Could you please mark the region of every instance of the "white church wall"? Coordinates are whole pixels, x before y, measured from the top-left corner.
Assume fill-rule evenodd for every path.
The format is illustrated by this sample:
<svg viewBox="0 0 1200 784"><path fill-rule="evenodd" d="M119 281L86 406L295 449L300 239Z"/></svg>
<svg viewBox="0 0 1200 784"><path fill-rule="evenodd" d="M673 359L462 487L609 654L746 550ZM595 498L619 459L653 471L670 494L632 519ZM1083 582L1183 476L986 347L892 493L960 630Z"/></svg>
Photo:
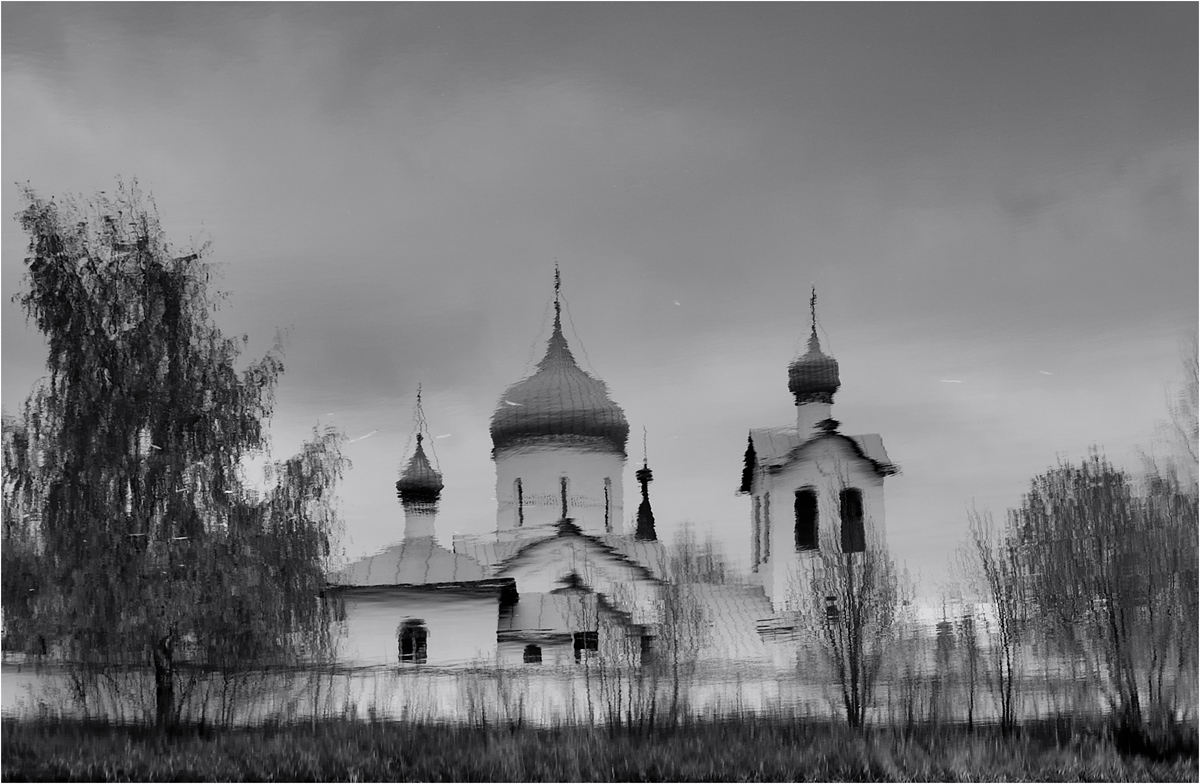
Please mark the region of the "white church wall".
<svg viewBox="0 0 1200 784"><path fill-rule="evenodd" d="M841 515L839 495L843 489L856 488L862 492L865 542L867 548L876 551L887 549L884 512L883 479L869 462L859 457L846 441L836 438L823 438L805 448L800 459L786 466L776 474L760 472L753 493L760 503L760 524L769 543L770 557L758 567L765 591L777 609L793 606L796 594L805 592L811 578L807 565L822 553L841 552ZM811 486L816 495L818 515L818 551L797 551L795 537L795 491Z"/></svg>
<svg viewBox="0 0 1200 784"><path fill-rule="evenodd" d="M517 527L525 529L553 524L562 518L562 477L567 477L567 516L573 518L582 531L593 534L623 533L623 486L624 458L617 454L584 449L567 445L515 449L501 454L496 460L497 536L503 538L515 536ZM518 509L516 483L521 480L520 515Z"/></svg>
<svg viewBox="0 0 1200 784"><path fill-rule="evenodd" d="M496 651L496 630L499 607L498 595L494 593L459 592L394 588L348 590L339 594L345 609L344 633L338 641L338 661L343 665L357 667L387 665L400 665L399 632L405 621L420 621L426 629L426 663L432 665L452 665L494 659Z"/></svg>

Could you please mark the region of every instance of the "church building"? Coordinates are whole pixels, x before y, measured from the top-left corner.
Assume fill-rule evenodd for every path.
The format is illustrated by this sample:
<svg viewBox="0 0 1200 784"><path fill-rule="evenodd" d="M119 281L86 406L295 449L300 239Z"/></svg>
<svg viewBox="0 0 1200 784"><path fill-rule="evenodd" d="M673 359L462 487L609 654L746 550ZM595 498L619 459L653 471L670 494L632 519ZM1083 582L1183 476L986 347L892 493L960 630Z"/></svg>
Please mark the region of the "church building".
<svg viewBox="0 0 1200 784"><path fill-rule="evenodd" d="M822 553L855 553L886 549L883 479L897 472L878 434L848 435L839 431L840 423L832 417L833 397L840 387L838 362L821 351L816 329L815 288L810 303L812 323L807 352L793 361L788 367L788 387L794 399L797 413L795 425L750 430L739 492L751 496L751 563L774 609L795 608L798 591L806 584L809 566Z"/></svg>
<svg viewBox="0 0 1200 784"><path fill-rule="evenodd" d="M444 479L423 448L427 434L418 391L416 446L395 487L405 515L404 540L379 553L356 561L330 577L329 595L340 603L345 633L339 660L351 666L477 662L529 665L578 663L592 658L636 664L646 662L673 631L664 610L672 576L668 555L658 540L648 491L653 475L646 462L636 473L641 495L634 530L625 531L623 482L629 424L604 382L579 367L563 333L559 274L556 269L553 325L544 355L532 374L508 387L500 396L490 426L496 475L496 527L493 536L456 536L450 549L438 543L435 528ZM822 352L816 334L814 291L809 351L789 365L789 387L797 407L796 426L750 430L740 491L751 496L752 577L750 583L688 585L704 641L699 658L770 661L774 657L761 632L795 607L794 590L808 562L820 552L853 553L885 548L883 478L895 472L878 435L843 435L830 410L839 382L837 361Z"/></svg>

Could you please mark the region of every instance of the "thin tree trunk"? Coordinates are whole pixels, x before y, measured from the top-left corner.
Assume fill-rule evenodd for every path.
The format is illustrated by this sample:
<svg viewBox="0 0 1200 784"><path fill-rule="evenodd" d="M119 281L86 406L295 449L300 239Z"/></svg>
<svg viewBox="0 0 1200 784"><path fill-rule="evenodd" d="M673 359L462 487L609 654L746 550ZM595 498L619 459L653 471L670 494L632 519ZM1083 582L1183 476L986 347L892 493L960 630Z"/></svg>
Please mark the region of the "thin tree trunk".
<svg viewBox="0 0 1200 784"><path fill-rule="evenodd" d="M169 726L174 722L175 698L174 689L175 675L173 657L173 635L167 635L156 642L153 651L155 674L156 706L156 729L160 738L164 737Z"/></svg>

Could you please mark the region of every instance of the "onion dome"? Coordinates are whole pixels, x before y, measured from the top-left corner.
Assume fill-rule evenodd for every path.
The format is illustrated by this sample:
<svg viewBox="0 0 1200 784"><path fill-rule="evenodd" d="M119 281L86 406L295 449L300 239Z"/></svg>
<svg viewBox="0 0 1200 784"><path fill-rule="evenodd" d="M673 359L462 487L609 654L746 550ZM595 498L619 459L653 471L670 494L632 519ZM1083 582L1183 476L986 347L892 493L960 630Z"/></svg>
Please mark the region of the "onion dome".
<svg viewBox="0 0 1200 784"><path fill-rule="evenodd" d="M422 434L418 432L416 449L396 485L398 496L403 504L413 504L436 505L440 497L440 493L444 487L441 474L432 467L422 446Z"/></svg>
<svg viewBox="0 0 1200 784"><path fill-rule="evenodd" d="M509 387L501 397L491 422L494 457L509 449L530 446L571 444L624 456L629 427L622 409L609 398L607 385L578 367L562 332L560 306L556 296L554 326L545 355L532 375Z"/></svg>
<svg viewBox="0 0 1200 784"><path fill-rule="evenodd" d="M789 389L795 397L797 405L813 402L832 403L833 395L840 387L838 362L821 351L816 331L815 312L815 288L811 299L812 315L812 329L808 344L808 352L793 361L789 366Z"/></svg>

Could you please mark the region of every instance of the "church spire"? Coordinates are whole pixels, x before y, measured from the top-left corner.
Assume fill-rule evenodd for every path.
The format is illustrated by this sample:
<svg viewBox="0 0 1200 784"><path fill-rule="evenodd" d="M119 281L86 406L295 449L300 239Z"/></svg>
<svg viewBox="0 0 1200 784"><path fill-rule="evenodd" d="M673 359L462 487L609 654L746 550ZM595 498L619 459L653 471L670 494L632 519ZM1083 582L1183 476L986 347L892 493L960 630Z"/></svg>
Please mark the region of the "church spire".
<svg viewBox="0 0 1200 784"><path fill-rule="evenodd" d="M812 285L810 302L811 324L811 331L808 346L809 353L821 353L816 328L816 298L815 285Z"/></svg>
<svg viewBox="0 0 1200 784"><path fill-rule="evenodd" d="M646 431L644 426L643 431L643 467L636 472L635 476L641 487L642 499L638 509L635 539L639 540L656 541L655 521L648 494L648 485L653 479L653 474L649 468L646 450Z"/></svg>
<svg viewBox="0 0 1200 784"><path fill-rule="evenodd" d="M559 266L556 260L554 276L554 320L552 333L547 345L546 353L538 366L540 370L556 365L569 364L574 367L576 362L563 333L561 319L561 278Z"/></svg>
<svg viewBox="0 0 1200 784"><path fill-rule="evenodd" d="M561 333L561 278L559 265L556 259L555 263L554 280L554 307L555 311L554 328L555 333Z"/></svg>

